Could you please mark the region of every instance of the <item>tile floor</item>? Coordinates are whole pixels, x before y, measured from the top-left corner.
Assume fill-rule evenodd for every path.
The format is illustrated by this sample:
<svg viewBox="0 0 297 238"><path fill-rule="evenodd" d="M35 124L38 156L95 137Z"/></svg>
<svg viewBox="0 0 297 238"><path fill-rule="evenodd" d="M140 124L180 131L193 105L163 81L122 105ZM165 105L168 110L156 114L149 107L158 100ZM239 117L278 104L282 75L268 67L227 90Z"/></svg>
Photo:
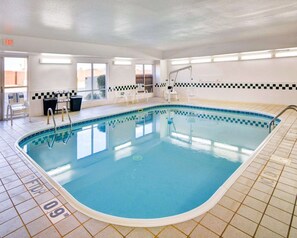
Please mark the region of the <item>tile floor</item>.
<svg viewBox="0 0 297 238"><path fill-rule="evenodd" d="M88 217L71 207L67 202L23 157L14 147L15 141L24 134L37 129L46 128L45 117L34 117L30 124L27 119L16 119L13 127L7 122L0 122L0 237L69 237L73 238L96 237L111 237L143 238L157 237L161 238L206 237L227 237L231 238L250 237L297 237L297 211L296 206L297 184L297 113L289 111L282 116L282 123L276 128L276 132L258 154L253 161L216 205L208 212L194 219L181 223L163 227L145 228L124 227L105 223ZM116 111L121 112L143 107L144 105L160 103L160 99L153 98L147 103L128 105L121 104L104 106L82 110L81 112L71 113L73 121L80 120L91 117L110 114ZM254 110L275 114L283 108L283 106L257 104L221 102L194 100L192 104L212 106L228 108ZM68 212L68 216L64 217L53 224L49 218L49 214L41 205L52 201L58 201L61 208ZM38 183L39 190L34 194L30 189L33 183Z"/></svg>

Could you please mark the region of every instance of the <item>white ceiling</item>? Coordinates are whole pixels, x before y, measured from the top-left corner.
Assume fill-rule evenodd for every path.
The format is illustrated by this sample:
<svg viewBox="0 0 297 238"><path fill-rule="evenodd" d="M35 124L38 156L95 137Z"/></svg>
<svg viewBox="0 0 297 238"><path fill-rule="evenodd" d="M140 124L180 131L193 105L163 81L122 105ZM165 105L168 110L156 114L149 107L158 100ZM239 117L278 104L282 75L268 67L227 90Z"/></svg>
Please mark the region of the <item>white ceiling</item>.
<svg viewBox="0 0 297 238"><path fill-rule="evenodd" d="M49 39L82 42L139 48L151 48L166 51L206 45L255 40L264 42L269 38L275 38L281 48L289 37L295 37L292 41L297 43L297 0L291 0L169 0L84 0L1 0L0 7L0 33L10 35L28 36Z"/></svg>

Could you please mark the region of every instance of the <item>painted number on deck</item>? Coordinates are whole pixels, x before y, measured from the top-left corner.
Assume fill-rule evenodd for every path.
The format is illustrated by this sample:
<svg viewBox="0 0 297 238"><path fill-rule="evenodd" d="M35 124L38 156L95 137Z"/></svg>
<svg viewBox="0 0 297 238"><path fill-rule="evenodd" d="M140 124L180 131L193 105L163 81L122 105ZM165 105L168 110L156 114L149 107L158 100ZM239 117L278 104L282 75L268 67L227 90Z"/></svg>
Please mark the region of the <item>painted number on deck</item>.
<svg viewBox="0 0 297 238"><path fill-rule="evenodd" d="M52 222L53 223L55 223L65 218L70 215L70 213L61 203L58 199L55 198L41 205L41 207L48 217Z"/></svg>
<svg viewBox="0 0 297 238"><path fill-rule="evenodd" d="M26 188L28 189L30 193L33 197L45 192L46 190L47 192L47 189L42 183L39 179L34 179L26 183L25 184Z"/></svg>

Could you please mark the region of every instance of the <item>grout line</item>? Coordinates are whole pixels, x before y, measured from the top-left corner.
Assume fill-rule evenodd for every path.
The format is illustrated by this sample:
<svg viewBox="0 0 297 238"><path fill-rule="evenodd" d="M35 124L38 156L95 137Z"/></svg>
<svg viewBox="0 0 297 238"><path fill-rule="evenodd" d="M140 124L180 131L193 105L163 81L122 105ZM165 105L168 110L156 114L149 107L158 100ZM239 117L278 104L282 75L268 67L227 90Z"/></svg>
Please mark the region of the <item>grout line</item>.
<svg viewBox="0 0 297 238"><path fill-rule="evenodd" d="M258 172L257 177L254 181L252 185L247 193L248 194L245 194L244 198L234 213L232 217L223 231L222 233L223 235L229 225L232 225L231 222L235 216L242 205L246 205L243 203L250 192L253 188L255 184L258 180L262 172L263 172L267 165L269 161L269 159L268 159L262 169ZM262 219L262 218L261 218L254 233L254 235L255 235L258 229L260 223ZM265 148L267 144L268 146L270 141L271 143L271 138L266 145L262 148L262 152ZM262 217L264 216L265 209L263 213L262 212ZM255 158L252 162L257 158L256 156ZM273 192L270 197L271 199ZM234 200L233 198L229 197L230 198ZM234 184L237 182L236 180ZM278 146L280 143L279 141ZM267 205L265 206L268 206L268 202ZM243 232L246 234L248 233ZM276 149L278 147L277 145ZM255 210L256 209L252 208L253 209ZM274 151L275 152L276 148ZM243 176L242 174L241 176ZM256 189L255 187L254 189Z"/></svg>
<svg viewBox="0 0 297 238"><path fill-rule="evenodd" d="M289 228L287 236L288 235L289 237L290 233L292 227L292 224L294 217L296 207L297 203L297 196L295 196L295 204L294 204L291 218ZM294 144L293 149L296 145L297 147L297 139ZM292 151L291 149L290 156L292 152Z"/></svg>
<svg viewBox="0 0 297 238"><path fill-rule="evenodd" d="M256 234L262 221L269 204L274 193L280 178L282 173L283 173L285 166L281 169L280 177L279 175L278 180L274 187L270 197L267 203L266 204L265 210L263 211L262 216L258 224L255 232L254 235ZM293 122L286 132L279 144L275 149L274 152L278 150L277 149L281 143L284 139L290 129L295 122ZM281 234L276 233L277 232L271 231L279 235ZM269 228L265 227L266 229L270 230ZM280 222L282 221L277 220ZM287 235L289 234L288 232ZM268 214L267 216L269 216ZM274 217L273 219L275 219Z"/></svg>

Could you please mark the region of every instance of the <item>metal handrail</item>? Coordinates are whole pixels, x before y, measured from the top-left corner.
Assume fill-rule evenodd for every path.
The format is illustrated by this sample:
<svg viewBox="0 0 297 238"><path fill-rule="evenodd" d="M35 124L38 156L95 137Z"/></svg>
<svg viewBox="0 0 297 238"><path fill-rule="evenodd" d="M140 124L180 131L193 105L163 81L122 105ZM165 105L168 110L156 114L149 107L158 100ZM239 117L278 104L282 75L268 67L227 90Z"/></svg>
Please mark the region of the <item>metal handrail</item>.
<svg viewBox="0 0 297 238"><path fill-rule="evenodd" d="M55 134L57 129L56 128L56 123L54 115L52 108L48 108L47 113L47 124L49 125L50 124L49 120L50 114L52 117L52 121L53 119Z"/></svg>
<svg viewBox="0 0 297 238"><path fill-rule="evenodd" d="M68 110L66 106L63 106L62 109L62 123L64 120L64 111L65 111L68 117L70 124L72 130L72 121Z"/></svg>
<svg viewBox="0 0 297 238"><path fill-rule="evenodd" d="M68 133L68 136L65 141L64 139L63 142L65 144L67 144L72 134L72 122L71 118L69 114L69 112L66 106L63 106L62 109L62 123L64 120L64 111L65 111L68 117L70 124L70 129Z"/></svg>
<svg viewBox="0 0 297 238"><path fill-rule="evenodd" d="M285 111L292 109L290 110L295 110L297 113L297 105L290 105L288 106L279 113L270 121L269 126L269 133L271 133L272 129L272 125L273 127L274 129L275 121L275 120L285 112L287 112Z"/></svg>
<svg viewBox="0 0 297 238"><path fill-rule="evenodd" d="M183 70L188 69L192 69L192 68L191 64L190 66L188 66L178 69L174 70L169 73L169 76L174 73L176 73Z"/></svg>

